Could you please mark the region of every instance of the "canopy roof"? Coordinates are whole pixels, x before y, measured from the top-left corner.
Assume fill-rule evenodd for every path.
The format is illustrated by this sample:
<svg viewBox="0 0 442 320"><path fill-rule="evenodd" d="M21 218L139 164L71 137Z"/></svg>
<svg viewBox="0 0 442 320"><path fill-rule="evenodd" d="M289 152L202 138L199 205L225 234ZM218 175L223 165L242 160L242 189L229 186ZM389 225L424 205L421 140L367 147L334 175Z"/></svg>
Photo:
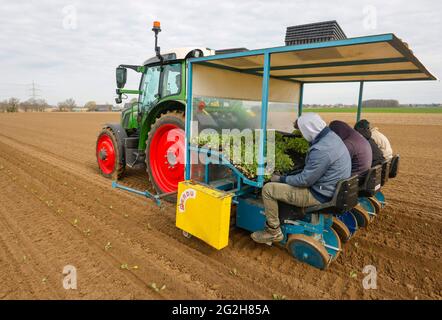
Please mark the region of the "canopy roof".
<svg viewBox="0 0 442 320"><path fill-rule="evenodd" d="M262 49L190 59L190 62L223 69L262 76L264 67L264 54L271 54L270 73L269 77L289 81L307 83L334 82L389 81L424 80L437 80L414 55L407 45L393 34L380 35L354 38L342 40Z"/></svg>

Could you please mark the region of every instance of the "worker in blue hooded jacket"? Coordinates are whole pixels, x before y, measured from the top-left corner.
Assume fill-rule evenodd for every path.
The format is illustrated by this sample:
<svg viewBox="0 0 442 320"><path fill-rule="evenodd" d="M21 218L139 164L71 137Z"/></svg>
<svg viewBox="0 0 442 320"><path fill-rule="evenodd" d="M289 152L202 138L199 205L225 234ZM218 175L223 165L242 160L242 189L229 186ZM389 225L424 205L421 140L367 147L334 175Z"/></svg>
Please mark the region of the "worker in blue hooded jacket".
<svg viewBox="0 0 442 320"><path fill-rule="evenodd" d="M304 138L311 144L307 154L303 171L297 175L283 176L273 175L270 183L265 184L262 190L262 195L265 209L266 221L266 226L264 230L254 232L251 236L253 240L259 243L279 242L283 240L278 213L278 200L299 207L309 207L330 201L334 194L337 184L340 180L349 178L351 174L351 159L348 150L343 142L326 124L318 114L312 113L306 113L297 119L295 125L301 132Z"/></svg>

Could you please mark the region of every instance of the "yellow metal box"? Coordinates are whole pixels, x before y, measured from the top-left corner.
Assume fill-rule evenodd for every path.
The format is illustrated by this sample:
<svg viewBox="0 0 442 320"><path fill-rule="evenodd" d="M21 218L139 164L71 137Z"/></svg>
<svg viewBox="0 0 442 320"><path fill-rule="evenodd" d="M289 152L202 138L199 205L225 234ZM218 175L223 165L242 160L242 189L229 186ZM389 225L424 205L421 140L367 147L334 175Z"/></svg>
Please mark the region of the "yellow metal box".
<svg viewBox="0 0 442 320"><path fill-rule="evenodd" d="M224 192L196 182L190 181L184 181L179 183L177 197L176 220L176 226L186 232L200 239L219 250L227 246L228 242L230 223L230 215L232 198L232 194Z"/></svg>

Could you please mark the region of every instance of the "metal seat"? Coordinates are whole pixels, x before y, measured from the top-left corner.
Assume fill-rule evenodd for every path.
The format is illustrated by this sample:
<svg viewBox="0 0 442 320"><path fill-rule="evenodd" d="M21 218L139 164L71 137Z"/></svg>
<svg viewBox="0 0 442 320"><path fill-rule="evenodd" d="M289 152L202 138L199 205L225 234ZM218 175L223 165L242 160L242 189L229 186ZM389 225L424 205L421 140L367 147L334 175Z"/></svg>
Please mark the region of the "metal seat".
<svg viewBox="0 0 442 320"><path fill-rule="evenodd" d="M389 160L387 160L382 163L381 186L384 186L387 182L389 178L390 172L391 161Z"/></svg>
<svg viewBox="0 0 442 320"><path fill-rule="evenodd" d="M359 177L359 197L370 197L374 196L381 186L382 172L382 168L381 164L371 168L364 174Z"/></svg>
<svg viewBox="0 0 442 320"><path fill-rule="evenodd" d="M311 213L322 212L337 215L342 214L348 211L354 207L358 204L358 176L354 176L347 179L339 181L332 199L328 202L315 206L309 207L305 209L305 213Z"/></svg>
<svg viewBox="0 0 442 320"><path fill-rule="evenodd" d="M389 175L389 178L394 178L397 176L398 172L400 159L400 155L398 154L394 156L393 157L391 160Z"/></svg>

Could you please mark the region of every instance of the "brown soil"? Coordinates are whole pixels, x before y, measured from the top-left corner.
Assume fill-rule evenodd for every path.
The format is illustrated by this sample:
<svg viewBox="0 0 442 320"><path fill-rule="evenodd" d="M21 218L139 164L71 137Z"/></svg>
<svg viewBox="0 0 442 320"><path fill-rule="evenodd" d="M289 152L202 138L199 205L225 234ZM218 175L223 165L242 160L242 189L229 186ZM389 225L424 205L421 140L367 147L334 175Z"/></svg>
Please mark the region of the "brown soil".
<svg viewBox="0 0 442 320"><path fill-rule="evenodd" d="M159 209L153 202L138 196L112 189L110 181L98 175L94 152L96 136L102 123L118 120L119 114L35 114L0 114L0 299L229 299L271 299L274 293L292 299L442 299L441 245L442 225L442 115L412 115L370 114L369 118L391 139L395 151L401 153L402 161L399 176L384 188L389 203L375 222L344 245L344 251L328 270L320 271L296 261L281 248L256 245L245 231L235 230L231 232L229 246L218 252L195 238L185 239L175 225L175 206L168 204ZM378 269L378 290L364 290L362 284L364 266L371 264ZM150 188L144 170L128 170L124 184L143 189ZM73 265L77 268L78 290L65 290L62 285L64 265ZM338 118L351 121L355 115L325 114L327 120ZM165 285L163 291L151 288L153 282L159 288Z"/></svg>

